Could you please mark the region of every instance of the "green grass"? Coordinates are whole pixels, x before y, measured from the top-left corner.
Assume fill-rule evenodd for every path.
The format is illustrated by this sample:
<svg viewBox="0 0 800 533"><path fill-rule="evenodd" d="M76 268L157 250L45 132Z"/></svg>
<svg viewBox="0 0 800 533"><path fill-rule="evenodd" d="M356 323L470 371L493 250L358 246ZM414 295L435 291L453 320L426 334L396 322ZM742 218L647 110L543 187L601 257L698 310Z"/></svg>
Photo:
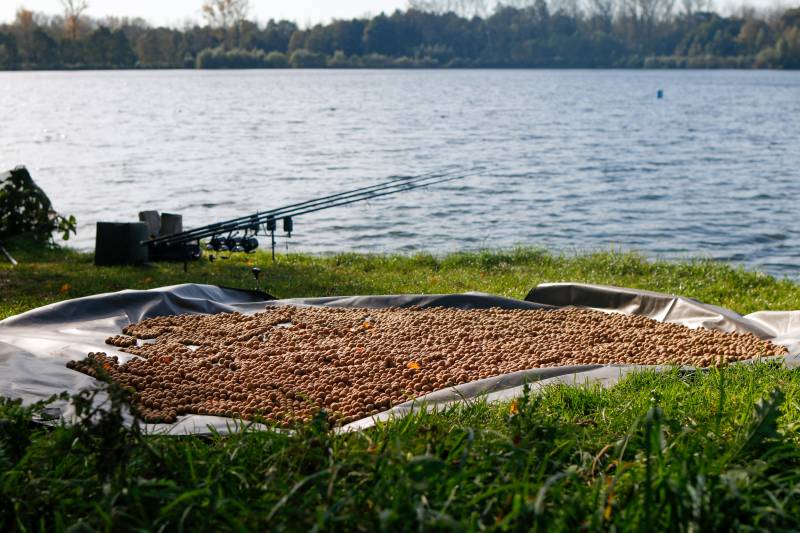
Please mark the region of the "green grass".
<svg viewBox="0 0 800 533"><path fill-rule="evenodd" d="M477 401L436 414L418 414L354 434L331 434L323 417L291 434L242 430L228 437L150 437L120 424L121 393L111 390L114 401L102 414L70 427L43 428L30 422L37 407L26 408L7 400L0 402L0 530L81 529L124 530L543 530L800 530L800 372L762 363L701 372L637 373L611 389L552 386L507 405ZM64 298L112 290L195 282L252 288L248 261L265 270L268 290L280 297L370 293L484 291L520 298L538 282L568 280L613 284L679 293L745 313L760 309L800 308L800 285L706 261L676 263L647 261L638 255L609 253L561 257L534 250L432 256L280 256L276 264L262 255L188 266L168 264L137 268L95 268L87 255L59 250L44 252L20 243L12 252L22 264L15 268L0 266L0 317ZM88 409L89 392L77 400L80 408Z"/></svg>
<svg viewBox="0 0 800 533"><path fill-rule="evenodd" d="M114 413L92 423L43 431L28 425L29 413L10 403L1 407L3 452L0 456L0 526L50 530L80 523L90 529L245 530L465 530L490 529L577 530L710 530L751 529L787 530L800 528L800 455L798 425L800 378L796 372L761 364L704 373L637 374L611 390L552 387L518 401L514 407L476 402L438 414L420 414L356 434L332 435L323 419L302 428L294 435L244 430L229 437L146 437L120 426Z"/></svg>
<svg viewBox="0 0 800 533"><path fill-rule="evenodd" d="M0 319L48 303L81 296L124 289L144 289L187 282L206 283L234 287L255 288L250 267L257 266L263 270L262 279L267 291L280 298L365 294L487 292L522 299L531 288L542 282L570 281L609 284L679 294L732 309L743 314L764 309L800 309L800 284L704 260L682 262L650 261L637 254L606 252L583 255L561 256L534 249L521 249L499 252L457 253L438 258L428 254L406 255L374 255L342 254L330 256L295 254L280 255L274 263L266 253L237 254L231 259L190 263L186 273L181 263L160 263L139 267L94 267L92 255L61 249L43 250L28 243L12 242L8 247L20 264L13 268L6 261L0 261Z"/></svg>

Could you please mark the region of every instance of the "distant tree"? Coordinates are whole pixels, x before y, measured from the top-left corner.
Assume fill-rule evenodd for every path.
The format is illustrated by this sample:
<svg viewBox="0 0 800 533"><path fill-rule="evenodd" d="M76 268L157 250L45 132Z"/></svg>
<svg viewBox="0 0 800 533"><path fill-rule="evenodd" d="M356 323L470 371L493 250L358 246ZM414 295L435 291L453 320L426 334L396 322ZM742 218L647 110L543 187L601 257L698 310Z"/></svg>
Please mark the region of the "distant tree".
<svg viewBox="0 0 800 533"><path fill-rule="evenodd" d="M68 39L63 39L58 43L59 49L59 56L62 67L71 68L80 68L84 66L84 45L81 41Z"/></svg>
<svg viewBox="0 0 800 533"><path fill-rule="evenodd" d="M272 51L266 54L265 60L269 68L287 68L289 65L287 55L279 51Z"/></svg>
<svg viewBox="0 0 800 533"><path fill-rule="evenodd" d="M780 34L776 41L775 47L777 60L782 67L796 69L800 68L800 8L786 10L779 19Z"/></svg>
<svg viewBox="0 0 800 533"><path fill-rule="evenodd" d="M204 17L210 26L220 28L226 30L230 27L232 19L232 14L228 8L228 2L224 0L209 0L204 2L201 9Z"/></svg>
<svg viewBox="0 0 800 533"><path fill-rule="evenodd" d="M112 32L109 28L101 26L90 34L85 43L85 60L88 65L101 68L129 68L135 65L136 57L124 32L118 29Z"/></svg>
<svg viewBox="0 0 800 533"><path fill-rule="evenodd" d="M226 41L230 36L231 29L234 35L232 36L233 46L239 46L241 38L242 26L246 20L250 10L250 5L249 0L206 0L201 8L204 16L210 25L221 29L226 36Z"/></svg>
<svg viewBox="0 0 800 533"><path fill-rule="evenodd" d="M15 16L14 25L24 32L32 31L37 25L34 12L23 7L21 7L16 10Z"/></svg>
<svg viewBox="0 0 800 533"><path fill-rule="evenodd" d="M0 32L0 69L8 70L15 69L19 66L20 59L17 45L15 37L12 34Z"/></svg>
<svg viewBox="0 0 800 533"><path fill-rule="evenodd" d="M48 34L43 28L37 28L33 31L31 47L28 53L29 63L39 68L55 68L59 65L60 59L59 46L55 39Z"/></svg>
<svg viewBox="0 0 800 533"><path fill-rule="evenodd" d="M333 26L318 24L306 32L304 48L312 52L328 55L332 55L336 50L333 37Z"/></svg>
<svg viewBox="0 0 800 533"><path fill-rule="evenodd" d="M289 65L293 68L321 68L326 66L326 57L322 54L314 53L300 48L292 53L289 59Z"/></svg>
<svg viewBox="0 0 800 533"><path fill-rule="evenodd" d="M551 13L557 13L577 21L582 15L582 7L580 4L580 0L550 0L549 8Z"/></svg>
<svg viewBox="0 0 800 533"><path fill-rule="evenodd" d="M686 32L679 43L676 51L676 55L699 56L711 56L728 57L737 55L742 52L739 38L743 25L741 19L729 19L714 15L707 20L696 25Z"/></svg>
<svg viewBox="0 0 800 533"><path fill-rule="evenodd" d="M305 50L305 43L307 35L307 32L298 29L293 32L289 40L287 45L287 49L290 54L297 50Z"/></svg>
<svg viewBox="0 0 800 533"><path fill-rule="evenodd" d="M770 30L768 26L764 21L748 17L742 26L739 35L736 37L738 42L747 53L754 54L763 48L765 41Z"/></svg>
<svg viewBox="0 0 800 533"><path fill-rule="evenodd" d="M713 0L681 0L681 5L683 9L683 15L689 17L696 13L701 12L709 12L712 8Z"/></svg>
<svg viewBox="0 0 800 533"><path fill-rule="evenodd" d="M250 3L245 0L205 0L206 25L185 24L181 29L149 27L144 20L110 17L97 21L84 16L86 0L62 0L65 14L49 17L21 8L12 24L0 25L0 68L11 68L158 67L170 68L207 67L265 68L290 65L296 67L356 67L377 68L431 66L524 67L745 67L800 68L800 9L773 10L765 13L743 8L725 17L709 11L709 0L412 0L408 9L374 17L335 21L300 30L294 22L270 20L265 26L246 18ZM475 16L489 5L495 6L493 13Z"/></svg>
<svg viewBox="0 0 800 533"><path fill-rule="evenodd" d="M611 31L616 8L616 0L589 0L589 10L590 14L597 23L595 28L607 33Z"/></svg>
<svg viewBox="0 0 800 533"><path fill-rule="evenodd" d="M346 68L352 66L348 58L344 52L338 49L334 54L327 59L326 64L327 68Z"/></svg>
<svg viewBox="0 0 800 533"><path fill-rule="evenodd" d="M439 14L454 13L464 17L485 16L488 14L488 8L486 0L409 0L407 4L409 9L426 12Z"/></svg>
<svg viewBox="0 0 800 533"><path fill-rule="evenodd" d="M194 26L184 31L182 35L183 58L185 66L190 66L195 64L196 58L200 52L206 49L212 49L223 45L223 40L217 32L208 26L201 27L199 26Z"/></svg>
<svg viewBox="0 0 800 533"><path fill-rule="evenodd" d="M331 48L335 51L341 51L345 56L360 55L364 52L364 43L363 36L367 23L363 20L357 18L352 20L336 20L331 23L331 27L330 36L332 40L332 44Z"/></svg>
<svg viewBox="0 0 800 533"><path fill-rule="evenodd" d="M22 63L31 64L30 52L33 42L33 34L37 26L34 12L21 7L16 11L14 23L12 25L16 39L19 53Z"/></svg>
<svg viewBox="0 0 800 533"><path fill-rule="evenodd" d="M106 68L112 66L110 59L110 53L112 37L111 32L107 27L102 26L95 30L89 35L84 44L85 49L84 60L87 65L96 68Z"/></svg>
<svg viewBox="0 0 800 533"><path fill-rule="evenodd" d="M79 33L80 16L88 9L89 5L86 0L59 0L64 10L64 18L66 34L72 41L77 40Z"/></svg>
<svg viewBox="0 0 800 533"><path fill-rule="evenodd" d="M237 47L241 49L248 50L258 49L258 47L253 45L253 41L259 30L258 23L251 21L245 20L240 23L238 31Z"/></svg>
<svg viewBox="0 0 800 533"><path fill-rule="evenodd" d="M638 0L640 16L645 26L651 28L657 23L669 20L672 16L675 4L675 0Z"/></svg>
<svg viewBox="0 0 800 533"><path fill-rule="evenodd" d="M296 24L285 20L277 21L270 19L263 29L259 29L248 35L248 41L243 45L247 48L257 48L266 52L273 51L287 52L289 48L289 42L292 36L298 29Z"/></svg>
<svg viewBox="0 0 800 533"><path fill-rule="evenodd" d="M99 26L105 26L112 30L122 30L129 43L135 43L139 36L148 30L148 25L147 21L139 17L120 17L108 16L98 22Z"/></svg>
<svg viewBox="0 0 800 533"><path fill-rule="evenodd" d="M549 23L550 13L546 0L535 0L532 7L535 23L537 25L540 32L546 32Z"/></svg>
<svg viewBox="0 0 800 533"><path fill-rule="evenodd" d="M140 36L135 45L135 50L140 66L152 68L178 68L184 66L186 58L186 51L183 45L183 36L178 30L165 28L157 28L149 30Z"/></svg>
<svg viewBox="0 0 800 533"><path fill-rule="evenodd" d="M367 25L364 30L364 43L365 51L369 53L375 53L385 55L392 55L399 52L398 41L398 36L395 25L391 19L385 15L381 14L373 18Z"/></svg>
<svg viewBox="0 0 800 533"><path fill-rule="evenodd" d="M239 49L234 49L226 50L220 46L219 48L203 50L197 57L197 68L203 69L226 68L273 68L279 66L285 66L285 56L277 52L266 54L260 50L254 50L250 51ZM283 65L276 65L276 58L274 54L278 54L283 57Z"/></svg>

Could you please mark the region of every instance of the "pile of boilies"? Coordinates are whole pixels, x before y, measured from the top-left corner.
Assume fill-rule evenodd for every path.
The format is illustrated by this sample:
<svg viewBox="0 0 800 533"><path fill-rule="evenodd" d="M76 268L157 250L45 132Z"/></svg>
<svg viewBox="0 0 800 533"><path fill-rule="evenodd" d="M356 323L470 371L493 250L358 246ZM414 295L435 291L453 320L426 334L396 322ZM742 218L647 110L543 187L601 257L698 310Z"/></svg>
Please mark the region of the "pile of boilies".
<svg viewBox="0 0 800 533"><path fill-rule="evenodd" d="M174 422L179 415L193 414L259 418L284 426L311 418L319 409L325 409L337 420L344 423L366 417L436 390L515 371L552 366L606 364L675 364L705 367L732 361L787 354L786 349L748 334L726 333L657 322L646 317L611 314L576 308L553 310L464 310L441 308L364 309L271 307L256 315L231 314L163 316L125 327L122 334L106 341L135 356L123 364L103 353L93 353L84 361L70 363L69 367L93 375L101 374L133 391L134 408L148 422Z"/></svg>

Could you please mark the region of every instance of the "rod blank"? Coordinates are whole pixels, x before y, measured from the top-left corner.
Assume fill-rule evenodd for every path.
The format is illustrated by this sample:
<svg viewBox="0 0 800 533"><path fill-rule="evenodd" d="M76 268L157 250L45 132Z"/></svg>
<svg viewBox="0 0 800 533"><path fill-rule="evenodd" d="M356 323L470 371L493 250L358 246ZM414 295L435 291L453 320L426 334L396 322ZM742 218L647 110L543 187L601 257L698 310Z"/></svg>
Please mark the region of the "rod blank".
<svg viewBox="0 0 800 533"><path fill-rule="evenodd" d="M10 254L1 243L0 245L0 251L6 258L12 266L16 266L19 264L18 263Z"/></svg>
<svg viewBox="0 0 800 533"><path fill-rule="evenodd" d="M263 224L270 225L275 219L300 215L371 199L463 178L475 174L460 174L457 169L451 169L443 172L429 173L414 177L397 177L376 185L359 188L281 207L213 224L171 235L143 241L142 244L159 245L176 245L222 234L240 231L250 231L257 232Z"/></svg>

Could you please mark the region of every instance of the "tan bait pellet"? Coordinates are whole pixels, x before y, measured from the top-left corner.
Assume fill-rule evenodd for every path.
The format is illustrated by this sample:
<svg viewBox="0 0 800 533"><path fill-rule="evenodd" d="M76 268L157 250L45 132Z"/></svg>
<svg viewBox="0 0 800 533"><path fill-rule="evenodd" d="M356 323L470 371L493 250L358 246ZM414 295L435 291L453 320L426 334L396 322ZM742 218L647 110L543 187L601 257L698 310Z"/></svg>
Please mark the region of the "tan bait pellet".
<svg viewBox="0 0 800 533"><path fill-rule="evenodd" d="M122 334L109 338L106 342L138 357L120 365L117 358L94 352L84 361L68 363L68 367L94 376L96 366L101 364L111 379L134 391L134 408L148 422L173 422L183 414L233 416L248 419L259 417L283 426L308 419L322 407L343 423L371 415L436 390L502 374L540 367L599 364L677 364L704 367L760 357L788 355L786 349L748 334L727 333L658 322L648 318L573 308L554 310L463 310L442 308L364 309L272 307L259 314L178 315L153 318L125 327Z"/></svg>

